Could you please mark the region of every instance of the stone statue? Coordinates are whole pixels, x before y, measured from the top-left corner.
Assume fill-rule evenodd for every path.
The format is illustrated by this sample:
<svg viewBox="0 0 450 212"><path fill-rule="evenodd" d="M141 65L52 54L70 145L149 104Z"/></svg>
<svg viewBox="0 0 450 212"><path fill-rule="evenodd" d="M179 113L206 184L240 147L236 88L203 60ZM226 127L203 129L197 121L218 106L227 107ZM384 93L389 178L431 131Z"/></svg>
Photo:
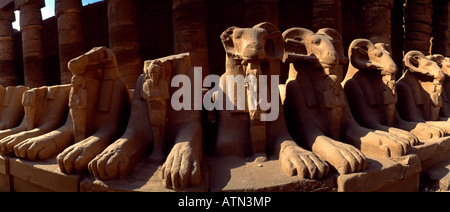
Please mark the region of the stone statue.
<svg viewBox="0 0 450 212"><path fill-rule="evenodd" d="M234 109L218 110L218 131L215 150L217 156L226 156L253 157L254 161L261 162L267 160L267 153L272 153L279 157L283 170L289 175L298 175L299 177L320 178L327 174L329 167L314 154L298 146L288 133L285 123L283 109L279 108L277 120L271 121L259 120L260 114L269 112L262 110L260 102L270 100L279 103L280 97L271 95L265 99L260 96L252 96L252 90L272 90L270 84L259 83L259 75L266 75L268 83L273 75L280 75L276 71L276 62L281 60L283 52L283 42L281 33L277 27L272 24L266 22L258 24L251 28L230 27L222 33L221 37L226 53L226 72L221 76L220 89L224 95L214 95L214 100L221 102L232 102ZM248 79L244 92L240 92L237 83L228 81L228 79L240 77ZM239 107L239 100L244 101L246 107Z"/></svg>
<svg viewBox="0 0 450 212"><path fill-rule="evenodd" d="M118 70L114 54L110 50L105 47L97 47L84 54L71 60L68 64L69 69L73 75L70 87L70 96L69 100L70 114L67 118L65 125L58 129L41 136L30 139L15 148L16 155L20 157L39 160L48 158L60 153L56 158L62 172L67 173L79 172L85 170L91 160L124 132L129 111L129 99L128 90L125 85Z"/></svg>
<svg viewBox="0 0 450 212"><path fill-rule="evenodd" d="M169 89L167 81L163 70L163 66L161 62L157 60L153 60L150 64L146 64L144 69L146 80L143 86L143 91L141 97L148 102L148 108L151 122L153 138L153 150L150 159L157 161L163 161L164 157L163 153L165 129L166 125L167 99L169 99Z"/></svg>
<svg viewBox="0 0 450 212"><path fill-rule="evenodd" d="M13 153L15 147L30 138L36 137L47 133L60 127L64 122L64 120L67 116L69 109L67 105L69 97L70 85L58 85L54 86L45 86L28 90L23 93L22 103L24 108L25 114L22 124L22 131L8 136L0 140L1 149L0 152L3 154L8 154Z"/></svg>
<svg viewBox="0 0 450 212"><path fill-rule="evenodd" d="M445 79L442 86L442 95L441 93L442 101L442 107L440 108L439 115L439 120L442 121L450 121L450 104L449 100L450 96L450 58L439 54L436 54L432 55L428 55L427 57L435 62L440 66L442 71L444 72L445 78Z"/></svg>
<svg viewBox="0 0 450 212"><path fill-rule="evenodd" d="M389 52L384 48L386 44L382 43L373 44L372 42L366 39L356 39L351 44L349 48L349 55L350 61L349 68L343 83L344 90L346 94L351 111L355 119L360 125L370 129L380 130L388 132L396 136L403 137L410 142L402 144L405 149L418 144L419 140L442 136L442 131L424 123L416 122L408 122L401 119L396 110L397 96L395 88L396 83L395 78L397 71L397 67L391 57Z"/></svg>
<svg viewBox="0 0 450 212"><path fill-rule="evenodd" d="M386 157L394 157L406 154L407 150L403 146L409 140L399 137L395 137L385 131L373 130L360 126L354 119L350 111L344 91L338 79L338 65L348 62L343 53L342 38L335 30L326 28L320 30L316 33L304 28L291 28L283 33L285 44L285 55L283 60L290 64L289 76L286 85L284 104L289 130L295 139L301 142L309 148L323 160L329 162L340 173L349 173L364 170L366 166L366 159L365 154L373 156Z"/></svg>
<svg viewBox="0 0 450 212"><path fill-rule="evenodd" d="M0 104L1 102L0 111L0 135L2 134L1 131L13 128L19 126L24 116L24 109L22 103L22 94L30 88L23 86L9 86L5 88L2 86L0 86ZM0 138L4 138L1 135Z"/></svg>
<svg viewBox="0 0 450 212"><path fill-rule="evenodd" d="M450 133L450 126L448 122L444 121L438 121L439 117L439 112L442 105L442 88L445 77L444 73L436 62L428 58L421 52L413 50L408 52L404 57L403 61L405 65L406 70L402 77L398 81L396 87L398 94L397 110L401 118L407 121L419 122L423 122L434 127L444 130L447 134Z"/></svg>
<svg viewBox="0 0 450 212"><path fill-rule="evenodd" d="M167 102L169 97L173 95L174 89L168 87L168 83L175 75L186 76L193 80L193 70L191 66L189 52L144 62L144 72L138 79L134 93L128 125L124 134L89 163L89 171L97 178L104 180L126 177L139 160L151 152L148 162L156 163L162 159L166 158L162 168L162 175L163 183L166 187L177 189L198 185L201 181L201 168L203 149L203 142L200 111L192 110L175 110ZM171 150L168 154L163 150Z"/></svg>

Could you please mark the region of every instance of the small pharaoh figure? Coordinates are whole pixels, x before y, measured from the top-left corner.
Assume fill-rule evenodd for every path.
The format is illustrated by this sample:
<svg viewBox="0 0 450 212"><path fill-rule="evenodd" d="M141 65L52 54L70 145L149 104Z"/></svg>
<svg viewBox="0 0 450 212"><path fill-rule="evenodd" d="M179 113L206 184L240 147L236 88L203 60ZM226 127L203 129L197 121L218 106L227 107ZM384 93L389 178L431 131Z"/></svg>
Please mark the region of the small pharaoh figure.
<svg viewBox="0 0 450 212"><path fill-rule="evenodd" d="M169 92L168 83L166 82L163 65L159 60L153 60L149 65L144 68L145 76L146 81L143 86L142 98L148 102L148 106L152 129L154 143L153 146L153 151L149 158L154 161L163 161L164 157L163 153L164 143L164 136L165 132L166 120L167 101L169 98Z"/></svg>
<svg viewBox="0 0 450 212"><path fill-rule="evenodd" d="M395 79L395 75L385 74L387 75L382 75L382 79L384 88L383 95L383 102L386 108L385 111L386 115L385 113L386 122L389 126L393 126L393 119L390 117L394 117L395 111L395 106L397 102L397 94L395 90L395 87L396 83L394 79Z"/></svg>
<svg viewBox="0 0 450 212"><path fill-rule="evenodd" d="M442 88L443 82L436 79L434 79L433 82L433 87L432 92L430 95L432 108L431 106L431 115L433 119L434 120L438 120L439 116L439 111L442 106L442 98L441 96L442 92Z"/></svg>
<svg viewBox="0 0 450 212"><path fill-rule="evenodd" d="M266 125L264 121L261 121L260 117L262 112L262 108L260 106L260 102L258 94L259 89L262 89L263 86L259 87L259 78L262 74L261 67L260 63L248 63L246 69L246 76L248 80L246 84L247 94L247 103L249 110L248 110L250 117L250 136L255 157L256 161L262 162L268 159L265 153L266 143Z"/></svg>
<svg viewBox="0 0 450 212"><path fill-rule="evenodd" d="M86 83L84 77L80 75L74 75L72 78L72 89L70 95L69 102L69 106L72 110L71 111L72 115L77 116L82 114L86 115L87 103L87 96ZM75 123L74 126L73 124L74 128L75 141L79 141L83 140L86 136L86 133L85 124L81 123ZM85 121L84 119L72 119L76 122Z"/></svg>

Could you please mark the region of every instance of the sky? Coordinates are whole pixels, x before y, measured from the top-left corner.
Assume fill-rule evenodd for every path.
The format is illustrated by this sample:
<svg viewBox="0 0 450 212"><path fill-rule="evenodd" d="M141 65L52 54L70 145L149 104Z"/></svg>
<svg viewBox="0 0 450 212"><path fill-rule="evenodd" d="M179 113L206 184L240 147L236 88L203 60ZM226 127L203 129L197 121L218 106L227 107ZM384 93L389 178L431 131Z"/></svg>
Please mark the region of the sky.
<svg viewBox="0 0 450 212"><path fill-rule="evenodd" d="M41 9L42 16L43 20L44 20L51 17L55 15L55 0L45 0L45 7ZM13 22L13 28L20 30L19 21L20 17L19 16L20 12L17 10L15 13L16 20L17 21ZM89 4L90 4L101 1L103 0L82 0L82 2L83 6Z"/></svg>

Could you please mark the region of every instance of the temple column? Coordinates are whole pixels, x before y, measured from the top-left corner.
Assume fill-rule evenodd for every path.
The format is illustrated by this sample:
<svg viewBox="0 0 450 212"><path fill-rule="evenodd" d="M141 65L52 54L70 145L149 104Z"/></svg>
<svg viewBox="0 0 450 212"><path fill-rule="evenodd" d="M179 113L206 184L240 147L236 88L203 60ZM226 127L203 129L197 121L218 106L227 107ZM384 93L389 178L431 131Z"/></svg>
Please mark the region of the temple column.
<svg viewBox="0 0 450 212"><path fill-rule="evenodd" d="M190 52L191 62L191 66L202 67L202 78L206 77L209 73L208 50L206 32L206 19L205 0L172 0L173 18L174 49L174 54L177 54L186 52Z"/></svg>
<svg viewBox="0 0 450 212"><path fill-rule="evenodd" d="M374 43L382 43L389 44L388 51L392 53L392 48L390 47L391 43L391 12L393 8L393 0L364 0L364 4L365 28L365 37Z"/></svg>
<svg viewBox="0 0 450 212"><path fill-rule="evenodd" d="M313 16L312 25L313 31L316 31L322 28L331 28L337 30L342 35L342 17L341 0L312 0L312 18Z"/></svg>
<svg viewBox="0 0 450 212"><path fill-rule="evenodd" d="M32 87L38 87L46 84L45 72L43 66L43 57L42 34L42 21L41 8L45 6L44 0L14 0L15 8L16 10L20 10L20 25L22 36L22 45L24 69L24 76L25 86Z"/></svg>
<svg viewBox="0 0 450 212"><path fill-rule="evenodd" d="M12 24L15 20L13 3L3 8L0 11L0 85L3 85L4 87L9 86L17 85L17 80L15 64L14 43L14 33L13 29Z"/></svg>
<svg viewBox="0 0 450 212"><path fill-rule="evenodd" d="M68 84L71 82L72 74L68 68L67 65L70 60L84 53L84 40L82 30L82 21L81 17L82 9L82 5L81 0L55 0L55 15L57 19L58 27L59 52L60 62L60 74L61 84Z"/></svg>
<svg viewBox="0 0 450 212"><path fill-rule="evenodd" d="M439 11L440 14L438 16L439 20L436 20L436 25L433 26L437 27L436 32L437 33L434 39L433 40L433 53L438 53L444 55L448 57L450 56L450 1L438 1L440 2L434 1L438 4L433 6L435 9L435 11Z"/></svg>
<svg viewBox="0 0 450 212"><path fill-rule="evenodd" d="M420 51L426 55L428 55L430 50L431 45L430 40L432 36L433 27L432 26L432 21L433 11L431 1L433 0L407 0L405 4L405 52L412 50L416 50Z"/></svg>
<svg viewBox="0 0 450 212"><path fill-rule="evenodd" d="M278 26L278 9L277 0L245 0L245 27L251 27L262 22L269 22L277 26Z"/></svg>
<svg viewBox="0 0 450 212"><path fill-rule="evenodd" d="M134 0L107 0L108 10L109 47L115 53L121 75L129 89L133 89L139 76L143 73L143 66L140 54L139 32L137 26L136 9Z"/></svg>

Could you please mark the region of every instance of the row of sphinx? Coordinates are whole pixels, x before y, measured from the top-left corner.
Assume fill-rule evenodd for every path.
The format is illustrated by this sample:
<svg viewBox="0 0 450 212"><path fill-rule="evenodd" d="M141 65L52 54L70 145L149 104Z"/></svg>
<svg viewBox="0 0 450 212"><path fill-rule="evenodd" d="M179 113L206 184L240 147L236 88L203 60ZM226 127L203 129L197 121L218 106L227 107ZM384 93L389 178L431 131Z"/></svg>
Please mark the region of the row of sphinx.
<svg viewBox="0 0 450 212"><path fill-rule="evenodd" d="M404 58L405 72L399 80L395 79L397 68L385 44L374 44L366 39L356 39L350 45L347 58L344 54L341 35L332 29L322 29L315 33L305 28L293 28L281 33L277 27L269 23L262 23L250 28L230 27L220 36L226 52L226 72L221 76L234 75L280 75L280 61L289 64L289 76L285 84L280 84L280 104L279 117L274 121L262 122L255 114L266 112L258 108L254 110L223 110L215 111L217 118L217 131L215 140L209 142L215 142L215 157L233 156L252 157L258 162L277 157L282 168L288 175L297 175L302 178L320 179L327 175L331 167L341 174L363 171L367 163L366 155L381 157L397 157L407 154L410 147L431 139L442 137L450 133L450 102L445 92L450 92L450 83L445 83L446 73L450 73L450 60L440 55L426 56L417 51L409 51ZM148 162L162 162L162 178L165 186L171 188L182 188L197 185L202 182L201 171L204 146L201 111L195 110L175 110L170 105L170 98L177 89L169 86L170 79L179 74L193 78L193 71L188 53L147 61L144 65L144 73L138 78L135 91L129 91L122 80L113 52L105 47L98 47L70 61L68 66L73 75L71 84L43 87L30 89L23 86L0 88L0 98L3 102L0 114L0 154L32 160L44 160L55 156L62 172L70 174L87 170L98 179L105 180L125 177L142 158L149 157ZM223 79L219 87L226 93L221 98L227 98L227 86L234 86ZM346 64L348 68L345 77L343 68ZM272 102L279 97L271 96Z"/></svg>

